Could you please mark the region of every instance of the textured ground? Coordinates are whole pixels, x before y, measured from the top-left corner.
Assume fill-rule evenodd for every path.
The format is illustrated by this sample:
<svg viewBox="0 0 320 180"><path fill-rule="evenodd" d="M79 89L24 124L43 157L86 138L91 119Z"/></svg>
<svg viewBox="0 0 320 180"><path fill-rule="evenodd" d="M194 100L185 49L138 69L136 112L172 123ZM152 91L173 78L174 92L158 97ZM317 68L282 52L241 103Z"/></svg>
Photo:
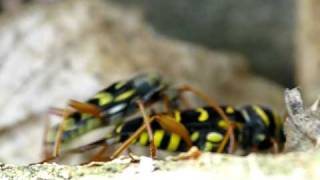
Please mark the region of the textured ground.
<svg viewBox="0 0 320 180"><path fill-rule="evenodd" d="M286 155L276 156L259 156L251 155L246 158L221 155L205 154L201 156L198 160L176 161L155 161L146 157L141 157L140 163L130 163L130 159L122 158L106 163L93 164L90 166L70 166L51 164L24 166L17 167L12 165L8 165L0 164L0 178L13 178L18 177L22 179L38 178L45 179L106 179L104 178L121 179L146 179L150 178L155 179L162 179L171 177L188 177L188 179L197 179L195 178L207 179L275 179L273 180L286 178L293 179L313 179L315 180L320 178L319 170L320 158L319 152L311 152L306 155L305 153L291 153Z"/></svg>

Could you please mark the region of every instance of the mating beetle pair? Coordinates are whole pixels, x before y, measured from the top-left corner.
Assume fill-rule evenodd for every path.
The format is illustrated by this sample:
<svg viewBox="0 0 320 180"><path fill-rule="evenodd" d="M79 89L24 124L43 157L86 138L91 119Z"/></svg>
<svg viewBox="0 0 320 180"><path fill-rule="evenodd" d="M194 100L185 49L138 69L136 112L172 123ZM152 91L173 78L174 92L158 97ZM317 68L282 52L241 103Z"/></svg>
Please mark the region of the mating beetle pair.
<svg viewBox="0 0 320 180"><path fill-rule="evenodd" d="M228 152L232 153L238 146L247 151L252 149L259 150L275 147L277 143L283 143L282 121L271 110L257 106L249 106L238 109L229 106L221 107L215 102L199 91L189 86L173 87L166 82L157 74L142 74L125 81L116 82L107 88L97 93L95 96L84 103L72 100L69 105L74 110L53 109L53 113L63 116L63 120L59 126L52 128L47 137L46 143L50 145L54 145L53 156L54 157L59 155L60 146L68 143L77 137L82 135L97 128L110 125L116 125L113 132L105 138L91 144L106 144L110 145L114 143L126 141L123 146L113 153L112 158L116 157L132 143L135 141L142 145L150 144L152 154L154 154L156 148L172 151L186 151L192 146L196 146L205 151L224 152ZM180 104L186 103L182 95L182 91L191 91L208 103L208 107L185 110L180 110ZM144 108L150 108L156 102L161 102L164 108L164 112L147 115ZM139 110L141 111L143 116L129 120L127 118Z"/></svg>

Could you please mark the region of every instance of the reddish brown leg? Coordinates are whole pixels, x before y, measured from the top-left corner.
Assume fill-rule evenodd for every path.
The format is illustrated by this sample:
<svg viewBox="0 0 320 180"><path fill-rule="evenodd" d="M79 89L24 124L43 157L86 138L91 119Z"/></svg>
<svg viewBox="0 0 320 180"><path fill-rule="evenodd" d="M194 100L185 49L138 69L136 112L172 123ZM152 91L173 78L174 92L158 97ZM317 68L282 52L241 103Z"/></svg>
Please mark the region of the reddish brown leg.
<svg viewBox="0 0 320 180"><path fill-rule="evenodd" d="M191 107L190 103L186 98L186 97L181 94L180 93L179 98L180 100L184 106L188 109L192 108Z"/></svg>
<svg viewBox="0 0 320 180"><path fill-rule="evenodd" d="M200 157L202 153L198 148L199 147L194 146L190 148L189 151L188 151L184 153L179 154L179 155L172 158L172 160L185 160L196 159Z"/></svg>
<svg viewBox="0 0 320 180"><path fill-rule="evenodd" d="M249 153L256 153L258 151L258 147L256 145L251 148L251 152Z"/></svg>
<svg viewBox="0 0 320 180"><path fill-rule="evenodd" d="M145 111L143 105L141 101L138 101L138 105L144 119L144 124L121 145L116 151L112 154L111 159L113 159L117 157L126 149L127 149L134 139L138 138L141 133L147 129L149 138L150 140L150 151L152 157L155 157L156 153L156 148L153 141L153 136L150 125L152 121L157 120L163 129L167 130L169 132L178 134L187 143L188 147L192 147L192 142L190 138L188 130L180 123L177 122L174 118L169 115L164 115L164 114L151 117L151 118L145 114Z"/></svg>
<svg viewBox="0 0 320 180"><path fill-rule="evenodd" d="M235 143L231 143L234 142L235 140L235 138L233 130L234 130L235 126L230 120L218 104L217 102L216 102L204 93L188 85L184 85L180 87L177 89L181 92L187 91L191 92L200 98L204 101L208 103L207 104L217 111L218 114L225 120L228 125L228 128L223 140L219 147L217 152L219 153L223 152L224 149L227 143L229 138L230 138L231 144L230 142L230 149L234 149L234 147Z"/></svg>
<svg viewBox="0 0 320 180"><path fill-rule="evenodd" d="M64 127L63 127L68 116L70 116L70 114L74 112L73 110L56 108L50 108L49 113L64 117L63 118L63 120L60 124L59 127L55 140L54 149L52 155L54 157L45 158L47 159L51 159L58 156L59 154L61 142L61 137L64 131ZM97 117L100 117L100 110L95 106L90 104L84 103L74 100L70 100L69 105L71 107L79 111L79 112L92 114L93 115Z"/></svg>
<svg viewBox="0 0 320 180"><path fill-rule="evenodd" d="M48 135L49 127L49 123L50 121L48 115L46 118L47 120L43 123L45 123L44 127L45 126L43 134L42 150L42 154L46 160L50 155L50 153L47 146L46 139Z"/></svg>
<svg viewBox="0 0 320 180"><path fill-rule="evenodd" d="M170 108L170 106L169 97L165 95L163 95L163 104L164 112L166 112L171 113L172 111Z"/></svg>
<svg viewBox="0 0 320 180"><path fill-rule="evenodd" d="M177 89L181 92L187 91L191 92L202 99L204 101L210 106L217 111L218 114L226 121L230 124L232 123L224 112L219 105L219 104L212 99L204 93L200 91L199 90L187 85L184 85L180 87Z"/></svg>
<svg viewBox="0 0 320 180"><path fill-rule="evenodd" d="M82 102L81 102L74 100L70 100L69 105L71 107L79 111L79 112L86 113L90 114L98 118L100 118L101 112L101 111L97 106L90 104Z"/></svg>
<svg viewBox="0 0 320 180"><path fill-rule="evenodd" d="M95 148L99 146L105 146L103 145L107 146L105 143L104 145L105 141L103 140L99 141L97 141L93 143L87 144L74 149L70 149L64 152L64 154L71 154L78 153L82 153ZM59 157L61 156L57 156L55 157L52 155L50 155L43 160L39 162L38 163L50 162L50 161L54 160ZM104 160L102 157L100 158ZM33 163L36 164L37 164L37 163ZM86 164L88 163L83 163Z"/></svg>
<svg viewBox="0 0 320 180"><path fill-rule="evenodd" d="M69 109L65 109L53 107L50 107L48 113L54 115L61 117L63 117L64 115L64 111L67 115L66 116L68 116L73 113L76 111L74 111Z"/></svg>
<svg viewBox="0 0 320 180"><path fill-rule="evenodd" d="M222 141L217 150L217 153L222 153L224 150L225 146L226 146L229 139L230 139L230 143L228 144L230 144L228 148L228 153L232 154L234 152L235 148L235 139L233 134L234 128L234 127L231 123L227 129L227 131Z"/></svg>
<svg viewBox="0 0 320 180"><path fill-rule="evenodd" d="M154 117L164 130L165 130L171 133L174 133L180 136L187 144L188 148L191 148L192 146L192 141L190 137L189 133L185 126L175 120L172 116L164 114L158 114L160 115L155 115Z"/></svg>
<svg viewBox="0 0 320 180"><path fill-rule="evenodd" d="M67 119L68 115L68 111L66 110L64 110L63 116L63 120L60 124L59 127L55 140L54 148L53 153L53 157L57 157L58 156L60 152L60 148L62 136L64 131L64 126L65 122Z"/></svg>
<svg viewBox="0 0 320 180"><path fill-rule="evenodd" d="M108 145L104 144L101 150L97 151L99 152L93 156L89 161L89 162L96 161L103 161L104 159L104 155L108 149Z"/></svg>
<svg viewBox="0 0 320 180"><path fill-rule="evenodd" d="M45 123L43 138L44 136L42 145L43 151L42 153L45 158L46 159L50 159L52 155L52 152L51 155L48 149L48 147L46 147L46 140L48 133L50 125L50 120L48 116L47 117ZM52 107L50 109L49 107L48 114L52 114L58 116L63 116L64 109ZM70 110L66 110L66 112L68 115L72 113L73 111Z"/></svg>
<svg viewBox="0 0 320 180"><path fill-rule="evenodd" d="M146 115L143 103L139 100L138 99L137 103L139 107L139 109L141 112L144 120L144 124L146 124L146 127L149 139L150 145L150 154L153 159L156 157L156 152L157 154L156 150L157 151L154 143L152 130L149 122L150 120L149 116Z"/></svg>
<svg viewBox="0 0 320 180"><path fill-rule="evenodd" d="M45 123L44 138L43 145L43 149L44 149L43 153L45 157L45 160L42 161L46 162L46 159L49 159L49 161L53 158L52 155L52 153L50 154L45 146L46 146L46 139L48 134L49 128L49 117L48 119ZM73 111L68 109L64 109L52 107L50 109L49 107L48 113L54 115L63 117L68 117L71 113L75 112ZM64 119L66 118L62 118ZM61 124L60 125L61 127Z"/></svg>
<svg viewBox="0 0 320 180"><path fill-rule="evenodd" d="M279 144L276 140L272 138L271 140L272 146L272 151L274 154L278 154L279 152L279 145L277 144Z"/></svg>
<svg viewBox="0 0 320 180"><path fill-rule="evenodd" d="M232 136L230 136L230 144L228 148L228 152L231 154L233 154L236 150L238 147L238 143L234 138L233 140Z"/></svg>
<svg viewBox="0 0 320 180"><path fill-rule="evenodd" d="M155 120L157 120L163 129L167 130L168 132L175 133L178 135L187 143L188 147L190 147L192 146L192 142L190 138L189 133L185 127L181 124L177 122L176 122L174 118L168 115L157 115L150 118L147 118L147 120L149 123L149 124L153 122ZM145 122L141 127L124 142L116 151L112 154L111 159L113 159L119 156L123 151L127 149L130 144L137 138L139 137L142 132L144 132L147 126Z"/></svg>
<svg viewBox="0 0 320 180"><path fill-rule="evenodd" d="M133 134L117 149L116 150L111 156L110 158L113 159L119 156L123 151L127 149L130 144L144 132L147 126L145 123ZM148 117L148 123L152 123L155 119L156 118L151 118L149 119Z"/></svg>
<svg viewBox="0 0 320 180"><path fill-rule="evenodd" d="M137 163L141 160L135 158L133 155L133 153L129 147L128 146L127 152L128 150L128 155L131 160L132 163Z"/></svg>
<svg viewBox="0 0 320 180"><path fill-rule="evenodd" d="M43 138L44 136L42 146L43 150L42 153L45 159L38 163L41 163L48 162L53 160L58 156L53 156L52 154L53 152L50 153L48 149L46 140L48 133L50 125L50 121L48 116L47 115L47 120L45 122L45 128ZM63 112L65 111L67 116L68 115L70 114L74 111L68 110L66 108L66 110L58 108L55 108L53 107L49 109L48 113L51 114L59 116L63 116Z"/></svg>
<svg viewBox="0 0 320 180"><path fill-rule="evenodd" d="M59 116L63 116L63 121L60 123L58 131L56 136L54 148L52 156L55 157L59 155L60 148L61 142L61 137L64 131L64 127L63 127L67 118L70 114L74 112L74 111L66 109L52 108L48 111L51 113ZM100 110L95 106L90 104L84 103L74 100L70 100L69 105L71 107L79 111L79 112L92 114L93 115L97 117L100 117Z"/></svg>

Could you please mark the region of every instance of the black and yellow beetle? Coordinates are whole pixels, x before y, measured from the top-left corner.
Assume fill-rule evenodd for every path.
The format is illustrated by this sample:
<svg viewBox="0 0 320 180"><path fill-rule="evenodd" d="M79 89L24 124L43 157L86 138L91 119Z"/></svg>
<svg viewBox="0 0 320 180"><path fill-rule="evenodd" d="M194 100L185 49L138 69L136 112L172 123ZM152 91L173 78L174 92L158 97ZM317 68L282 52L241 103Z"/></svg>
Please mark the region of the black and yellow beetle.
<svg viewBox="0 0 320 180"><path fill-rule="evenodd" d="M231 143L236 143L236 150L240 150L242 154L246 154L255 151L261 152L267 150L274 149L278 150L278 146L282 147L285 141L283 130L283 122L279 115L278 115L268 108L256 105L251 105L236 109L231 106L222 106L221 108L233 123L237 124L234 130L235 138L235 142L228 141L228 145L224 148L223 152L228 154ZM201 150L211 152L217 152L218 149L223 140L228 127L226 123L212 107L200 107L202 108L180 111L174 111L174 120L184 125L188 131L192 142L192 146L196 146ZM133 135L143 124L143 117L139 117L120 124L115 127L113 132L105 138L94 144L105 144L110 145L126 141L131 137L133 143L145 146L149 144L149 137L146 131L142 131L138 134ZM151 125L153 132L153 139L156 146L159 149L175 152L181 152L188 151L190 145L177 134L164 130L157 121L153 121ZM158 118L161 118L167 116L166 114L157 114ZM114 158L120 153L116 153L110 157Z"/></svg>
<svg viewBox="0 0 320 180"><path fill-rule="evenodd" d="M77 137L86 133L87 132L100 127L121 122L126 118L134 113L138 111L138 101L144 105L148 105L164 100L164 98L168 99L167 103L170 108L174 108L177 106L176 99L176 91L170 88L167 82L162 79L160 75L154 73L140 74L126 81L119 81L100 91L92 98L83 103L71 99L69 106L73 108L73 110L53 109L53 113L57 114L64 117L64 121L49 131L45 141L45 143L51 145L56 144L55 151L60 149L60 144L64 144L71 141ZM57 152L54 153L56 156Z"/></svg>
<svg viewBox="0 0 320 180"><path fill-rule="evenodd" d="M209 107L201 107L199 108L181 111L174 111L173 115L173 119L179 123L183 124L189 132L193 147L196 146L203 150L208 151L216 151L222 141L228 127L226 123L221 117L213 108ZM184 140L176 134L165 131L157 121L153 121L151 124L154 133L153 136L156 147L160 149L174 152L176 151L181 152L186 151L190 148ZM123 142L135 132L143 123L143 119L140 117L123 123L116 126L112 134L113 135L108 135L110 138L109 142L117 142L113 139L115 139L119 142ZM227 115L231 121L237 122L238 126L242 126L242 119L237 118L240 114L231 107L222 107L223 110ZM134 142L140 145L148 145L148 134L144 130ZM158 118L163 118L167 114L157 114ZM236 128L234 133L237 137L238 128Z"/></svg>
<svg viewBox="0 0 320 180"><path fill-rule="evenodd" d="M236 140L234 137L234 132L237 132L237 128L233 128L234 123L229 120L235 115L229 114L232 108L228 107L225 111L220 108L217 103L201 92L192 87L187 85L173 88L157 74L143 74L134 77L130 80L117 82L107 88L100 91L92 98L84 102L79 102L71 99L69 106L74 110L67 110L55 109L54 113L58 114L64 117L62 122L57 126L52 128L49 132L45 143L51 145L55 145L53 155L46 160L56 157L60 149L60 145L63 145L84 134L97 128L109 125L121 124L131 115L138 110L139 107L144 116L143 120L140 124L141 127L143 121L146 127L148 127L147 119L141 106L147 106L156 102L163 101L165 106L165 113L156 115L157 123L161 125L162 130L155 129L155 140L153 140L152 132L152 128L148 128L148 143L153 141L155 146L159 146L159 137L164 129L172 134L173 139L169 142L176 143L180 138L186 143L186 147L191 147L192 143L191 139L197 137L197 134L202 137L207 135L206 128L201 128L194 132L189 130L188 127L192 130L197 127L203 127L204 123L197 125L198 120L208 123L209 130L213 128L211 121L207 121L207 119L221 119L216 126L216 133L207 132L209 137L222 138L223 143L219 144L218 152L223 152L227 146L225 146L228 140L232 141ZM186 111L176 111L180 104L179 100L182 100L181 93L188 90L198 96L207 103L210 107ZM171 117L173 110L176 117L180 113L188 118L196 121L184 122L178 122ZM212 151L216 148L215 145L220 143L214 144L207 142L202 145L205 146L205 150ZM168 150L174 151L179 148L169 143ZM199 117L194 113L200 113ZM145 132L141 136L145 138ZM193 133L188 134L188 130ZM203 142L200 140L199 145Z"/></svg>
<svg viewBox="0 0 320 180"><path fill-rule="evenodd" d="M170 114L164 115L157 115L157 123L160 123L162 128L166 130L179 135L190 148L192 143L190 139L196 135L189 135L184 123L176 122L171 116L172 112L177 109L180 104L178 101L182 99L181 92L186 91L192 92L208 103L212 111L216 112L216 116L221 119L221 122L228 131L222 132L223 141L220 145L218 152L222 152L225 147L225 143L234 136L232 124L227 115L228 111L224 112L217 103L201 92L187 85L176 87L169 86L158 74L143 74L134 77L130 80L117 82L99 92L92 98L83 103L77 101L71 100L69 105L75 110L70 111L68 110L55 109L55 113L64 117L63 122L58 126L52 128L48 135L45 143L51 145L55 145L52 157L49 157L49 159L57 156L60 149L60 144L65 144L82 135L97 128L109 125L121 123L132 114L137 111L139 107L144 116L144 122L148 130L149 141L153 143L152 129L148 127L147 119L142 106L147 106L156 102L163 101L165 106L165 112ZM199 108L201 115L200 120L205 118L207 110ZM159 134L157 131L155 134ZM179 111L174 112L178 113Z"/></svg>

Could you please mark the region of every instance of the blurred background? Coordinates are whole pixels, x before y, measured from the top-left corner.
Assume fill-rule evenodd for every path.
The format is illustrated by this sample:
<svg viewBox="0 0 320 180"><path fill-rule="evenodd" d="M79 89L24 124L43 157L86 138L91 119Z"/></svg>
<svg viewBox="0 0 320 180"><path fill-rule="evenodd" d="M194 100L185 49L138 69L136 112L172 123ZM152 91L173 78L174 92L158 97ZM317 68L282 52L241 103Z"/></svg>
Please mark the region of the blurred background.
<svg viewBox="0 0 320 180"><path fill-rule="evenodd" d="M256 103L270 106L280 112L284 112L283 91L285 87L301 86L308 103L318 96L319 84L316 78L320 64L318 50L317 34L319 30L316 21L319 4L314 0L307 0L303 2L288 0L245 0L241 1L229 0L113 0L0 0L0 161L21 164L35 162L41 159L41 147L44 121L48 120L47 111L51 106L65 107L68 99L86 100L99 90L118 80L129 78L134 74L147 71L158 71L175 84L188 83L202 90L223 104L239 105Z"/></svg>
<svg viewBox="0 0 320 180"><path fill-rule="evenodd" d="M184 40L202 45L212 49L221 50L230 50L239 52L245 56L249 62L254 72L285 86L290 87L294 86L294 44L293 44L296 20L295 1L289 0L275 0L269 1L257 0L246 0L239 2L232 0L227 0L223 1L217 0L201 0L203 1L191 0L114 0L114 2L120 3L125 6L133 6L139 8L143 11L145 20L159 33L163 34L172 38ZM20 7L22 3L29 3L33 2L40 3L52 3L59 0L2 0L2 9L17 11Z"/></svg>

